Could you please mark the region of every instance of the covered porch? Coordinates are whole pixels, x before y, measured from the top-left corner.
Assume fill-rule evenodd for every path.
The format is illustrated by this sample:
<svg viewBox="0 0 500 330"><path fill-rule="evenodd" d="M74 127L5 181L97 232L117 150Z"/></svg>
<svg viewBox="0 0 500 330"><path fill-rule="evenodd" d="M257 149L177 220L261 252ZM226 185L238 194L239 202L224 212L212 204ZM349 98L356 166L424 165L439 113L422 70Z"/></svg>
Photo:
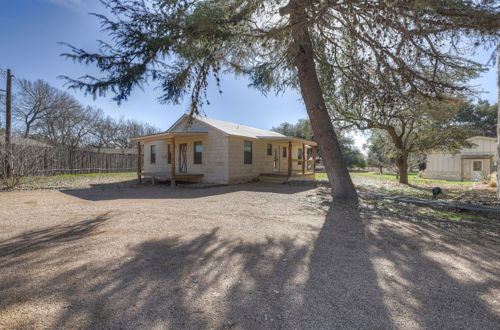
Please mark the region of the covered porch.
<svg viewBox="0 0 500 330"><path fill-rule="evenodd" d="M188 166L188 156L187 143L196 140L204 140L208 133L206 132L167 132L141 137L136 139L137 145L137 175L140 182L144 178L151 178L153 184L158 180L166 180L171 182L172 186L175 186L176 181L185 182L199 182L204 177L200 170L197 171L193 166ZM143 161L146 162L146 150L143 150L143 145L155 141L161 141L164 150L157 150L159 158L154 160L154 163L158 165L157 168L153 169L144 170L144 166ZM151 159L151 151L149 151L149 162L153 163ZM155 150L155 158L157 157Z"/></svg>
<svg viewBox="0 0 500 330"><path fill-rule="evenodd" d="M317 142L297 138L285 137L277 137L275 138L267 138L268 142L278 143L273 151L274 161L273 171L271 172L267 171L259 175L264 176L279 178L297 178L314 179L316 173L317 151ZM286 148L286 165L283 166L281 157L283 153L281 148Z"/></svg>

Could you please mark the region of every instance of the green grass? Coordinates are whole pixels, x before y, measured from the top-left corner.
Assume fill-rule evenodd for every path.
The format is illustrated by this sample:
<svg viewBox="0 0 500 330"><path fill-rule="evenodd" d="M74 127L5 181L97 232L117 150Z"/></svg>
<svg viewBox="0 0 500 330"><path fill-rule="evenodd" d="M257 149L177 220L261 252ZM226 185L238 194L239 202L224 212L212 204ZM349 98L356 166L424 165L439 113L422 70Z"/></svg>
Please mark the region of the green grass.
<svg viewBox="0 0 500 330"><path fill-rule="evenodd" d="M486 223L491 223L492 220L481 216L463 213L456 213L452 212L435 210L431 209L421 209L416 212L425 215L436 216L448 219L449 220L460 222L461 221L470 221Z"/></svg>
<svg viewBox="0 0 500 330"><path fill-rule="evenodd" d="M426 183L437 183L450 184L469 185L475 183L471 181L456 181L442 180L426 179L418 177L418 174L412 172L409 176L409 182ZM351 176L367 177L376 179L398 181L395 174L380 174L369 172L350 172ZM326 173L316 173L316 180L327 180L327 176Z"/></svg>
<svg viewBox="0 0 500 330"><path fill-rule="evenodd" d="M136 174L136 172L111 172L109 173L98 173L78 174L63 174L51 176L53 178L59 178L88 177L100 176L113 175L129 175Z"/></svg>

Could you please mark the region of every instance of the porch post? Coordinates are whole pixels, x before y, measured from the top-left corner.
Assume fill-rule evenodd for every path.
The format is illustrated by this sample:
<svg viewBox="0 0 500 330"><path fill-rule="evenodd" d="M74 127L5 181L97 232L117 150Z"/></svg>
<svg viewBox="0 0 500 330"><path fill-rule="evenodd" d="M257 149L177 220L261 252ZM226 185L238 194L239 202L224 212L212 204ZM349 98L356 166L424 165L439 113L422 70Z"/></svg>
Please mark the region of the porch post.
<svg viewBox="0 0 500 330"><path fill-rule="evenodd" d="M306 154L305 144L302 144L302 173L304 176L305 172L305 168Z"/></svg>
<svg viewBox="0 0 500 330"><path fill-rule="evenodd" d="M464 168L463 162L464 164L463 160L465 159L461 158L460 159L460 181L462 181L463 183L464 179L464 175L463 166Z"/></svg>
<svg viewBox="0 0 500 330"><path fill-rule="evenodd" d="M137 141L137 157L136 162L137 174L139 182L141 182L142 181L141 172L142 154L141 149L141 145L140 141Z"/></svg>
<svg viewBox="0 0 500 330"><path fill-rule="evenodd" d="M174 180L175 172L176 154L175 139L175 135L172 139L172 143L171 160L171 186L174 187L175 187L175 178Z"/></svg>
<svg viewBox="0 0 500 330"><path fill-rule="evenodd" d="M292 175L292 143L290 140L288 143L288 177L291 177Z"/></svg>
<svg viewBox="0 0 500 330"><path fill-rule="evenodd" d="M317 151L317 147L315 146L313 146L312 152L312 156L313 160L312 165L313 174L317 173L316 172L316 165Z"/></svg>

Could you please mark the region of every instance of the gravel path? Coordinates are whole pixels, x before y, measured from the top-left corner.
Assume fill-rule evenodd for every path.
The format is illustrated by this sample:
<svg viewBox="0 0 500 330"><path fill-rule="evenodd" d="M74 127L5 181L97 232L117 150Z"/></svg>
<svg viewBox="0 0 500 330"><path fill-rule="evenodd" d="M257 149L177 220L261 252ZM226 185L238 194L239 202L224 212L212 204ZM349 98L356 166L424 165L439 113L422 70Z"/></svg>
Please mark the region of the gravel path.
<svg viewBox="0 0 500 330"><path fill-rule="evenodd" d="M0 328L78 328L89 329L112 328L195 329L310 329L383 328L416 329L433 328L494 329L500 324L500 233L481 227L471 227L400 213L373 202L359 205L331 204L324 189L310 186L267 184L260 183L200 189L181 188L173 190L166 186L131 186L109 183L71 190L23 191L0 192Z"/></svg>

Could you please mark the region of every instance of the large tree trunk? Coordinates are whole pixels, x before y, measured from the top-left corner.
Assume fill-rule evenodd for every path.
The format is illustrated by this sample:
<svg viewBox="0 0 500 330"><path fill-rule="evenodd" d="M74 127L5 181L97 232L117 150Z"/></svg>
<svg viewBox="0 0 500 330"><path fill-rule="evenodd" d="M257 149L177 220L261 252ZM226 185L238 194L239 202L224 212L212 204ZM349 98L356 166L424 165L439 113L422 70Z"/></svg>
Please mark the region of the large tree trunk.
<svg viewBox="0 0 500 330"><path fill-rule="evenodd" d="M498 54L497 59L498 73L497 71L498 79L497 83L498 85L498 99L497 103L498 111L497 132L497 197L500 201L500 43L498 46Z"/></svg>
<svg viewBox="0 0 500 330"><path fill-rule="evenodd" d="M408 184L408 155L405 153L401 154L403 155L398 156L396 160L396 164L398 168L399 176L399 182L403 184Z"/></svg>
<svg viewBox="0 0 500 330"><path fill-rule="evenodd" d="M334 198L357 199L357 195L348 171L343 160L339 143L330 118L318 79L312 46L308 29L306 24L307 18L304 7L296 8L297 4L291 1L287 8L281 13L289 14L293 28L292 32L293 42L291 49L294 56L294 64L298 71L298 75L301 92L311 124L315 139L318 144L319 149L332 190L332 194Z"/></svg>

